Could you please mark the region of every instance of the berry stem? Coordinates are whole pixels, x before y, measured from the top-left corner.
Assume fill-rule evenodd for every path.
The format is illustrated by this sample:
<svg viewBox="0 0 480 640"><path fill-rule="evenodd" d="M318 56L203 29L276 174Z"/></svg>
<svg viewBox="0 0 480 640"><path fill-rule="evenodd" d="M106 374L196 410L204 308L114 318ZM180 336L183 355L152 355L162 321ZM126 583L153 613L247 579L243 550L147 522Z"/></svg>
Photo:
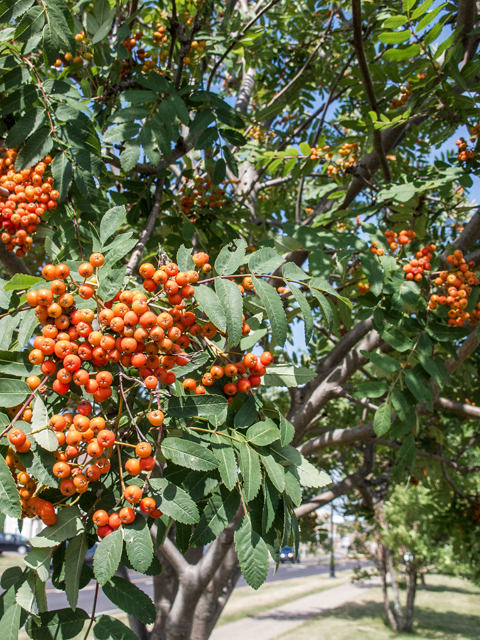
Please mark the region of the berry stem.
<svg viewBox="0 0 480 640"><path fill-rule="evenodd" d="M27 399L20 409L16 415L0 436L0 439L8 433L15 423L20 418L24 411L36 395L37 390L41 388L47 381L49 376L45 376L41 383L32 393Z"/></svg>
<svg viewBox="0 0 480 640"><path fill-rule="evenodd" d="M120 447L118 443L116 446L119 463L119 472L122 490L122 495L126 494L125 493L125 486L123 476L122 464Z"/></svg>
<svg viewBox="0 0 480 640"><path fill-rule="evenodd" d="M90 622L86 631L86 633L83 640L87 640L94 621L99 589L99 585L98 581L97 581L95 589L94 601L93 602L92 613L90 618Z"/></svg>

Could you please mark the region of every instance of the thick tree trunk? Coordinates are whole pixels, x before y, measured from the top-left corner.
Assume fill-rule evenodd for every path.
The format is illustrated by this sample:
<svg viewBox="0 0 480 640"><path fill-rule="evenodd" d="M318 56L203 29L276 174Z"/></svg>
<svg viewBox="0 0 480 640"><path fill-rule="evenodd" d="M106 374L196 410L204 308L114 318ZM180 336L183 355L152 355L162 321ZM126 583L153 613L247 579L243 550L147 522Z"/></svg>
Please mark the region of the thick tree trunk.
<svg viewBox="0 0 480 640"><path fill-rule="evenodd" d="M195 616L191 636L191 640L208 640L213 629L225 606L241 574L236 552L233 544L221 565L203 593L196 608Z"/></svg>
<svg viewBox="0 0 480 640"><path fill-rule="evenodd" d="M167 640L166 629L166 623L169 612L172 606L178 590L178 577L175 571L169 562L162 555L161 559L162 565L162 573L158 576L154 576L154 599L156 606L156 620L151 635L151 640Z"/></svg>
<svg viewBox="0 0 480 640"><path fill-rule="evenodd" d="M407 594L406 609L405 623L404 630L408 632L412 631L414 612L414 604L416 592L417 584L417 570L414 564L412 562L408 570Z"/></svg>

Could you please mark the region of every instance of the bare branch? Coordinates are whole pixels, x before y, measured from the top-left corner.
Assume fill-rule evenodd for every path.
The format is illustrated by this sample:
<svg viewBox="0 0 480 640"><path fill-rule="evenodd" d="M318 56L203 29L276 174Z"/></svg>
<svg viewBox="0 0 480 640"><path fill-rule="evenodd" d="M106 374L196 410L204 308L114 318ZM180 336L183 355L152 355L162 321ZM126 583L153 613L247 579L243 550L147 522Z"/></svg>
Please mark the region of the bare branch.
<svg viewBox="0 0 480 640"><path fill-rule="evenodd" d="M291 181L292 177L290 174L284 177L271 179L259 184L255 188L255 192L257 193L262 190L271 187L286 183Z"/></svg>
<svg viewBox="0 0 480 640"><path fill-rule="evenodd" d="M166 537L164 543L160 546L161 551L175 570L179 577L183 576L190 567L189 563L188 563L169 537Z"/></svg>
<svg viewBox="0 0 480 640"><path fill-rule="evenodd" d="M355 427L344 429L335 429L321 435L311 438L300 445L296 448L305 456L307 456L329 447L347 444L358 441L366 440L375 437L375 434L372 421Z"/></svg>
<svg viewBox="0 0 480 640"><path fill-rule="evenodd" d="M474 30L477 18L477 4L476 0L459 0L456 27L462 29L458 39L462 41L464 56L462 63L462 67L470 60L472 59L477 49L479 39L478 34L470 33Z"/></svg>
<svg viewBox="0 0 480 640"><path fill-rule="evenodd" d="M363 45L362 30L361 5L361 0L352 0L353 36L353 40L366 94L371 110L375 112L379 119L380 113L372 81L370 75L367 61ZM377 154L385 182L391 182L391 174L390 169L383 145L383 142L380 130L374 128L373 135L374 146Z"/></svg>
<svg viewBox="0 0 480 640"><path fill-rule="evenodd" d="M220 65L223 61L233 49L239 40L247 33L249 28L267 11L279 2L281 0L272 0L269 4L250 20L243 28L233 39L231 43L215 64L211 72L206 86L206 90L209 91L214 77Z"/></svg>
<svg viewBox="0 0 480 640"><path fill-rule="evenodd" d="M159 212L162 199L164 182L164 177L158 180L153 200L152 208L146 223L145 227L142 232L139 240L129 260L126 271L126 275L128 276L132 274L140 259L145 248L146 244L153 232L155 227L155 223Z"/></svg>
<svg viewBox="0 0 480 640"><path fill-rule="evenodd" d="M255 83L255 79L256 71L254 68L250 68L246 73L244 73L243 79L238 95L235 107L236 110L242 113L246 113L254 89Z"/></svg>
<svg viewBox="0 0 480 640"><path fill-rule="evenodd" d="M286 93L291 89L296 82L303 74L318 51L325 41L326 37L330 31L332 23L334 16L334 12L332 11L329 21L318 43L301 68L295 75L270 101L265 107L270 107L276 102Z"/></svg>
<svg viewBox="0 0 480 640"><path fill-rule="evenodd" d="M477 328L475 327L473 331L469 335L465 341L462 344L457 351L456 358L454 357L449 358L445 363L446 367L450 373L453 373L476 349L479 345L479 341L477 335Z"/></svg>
<svg viewBox="0 0 480 640"><path fill-rule="evenodd" d="M31 272L26 264L12 252L7 251L3 242L0 242L0 263L10 276L20 273L31 275Z"/></svg>
<svg viewBox="0 0 480 640"><path fill-rule="evenodd" d="M474 406L468 404L455 401L443 397L439 397L434 400L434 405L436 408L456 414L467 419L480 419L480 407Z"/></svg>
<svg viewBox="0 0 480 640"><path fill-rule="evenodd" d="M367 358L360 351L372 351L379 347L382 342L381 338L377 331L373 329L360 343L356 349L352 349L345 357L338 366L333 369L326 377L319 376L320 383L311 394L309 398L303 398L300 406L292 406L288 418L296 428L298 437L304 432L302 427L308 425L312 419L316 416L321 408L333 397L337 395L342 384L348 379L361 367L367 362Z"/></svg>
<svg viewBox="0 0 480 640"><path fill-rule="evenodd" d="M203 591L195 610L195 616L191 636L191 640L206 640L210 635L234 588L241 574L237 556L234 544L232 543L222 563L217 570L211 581Z"/></svg>
<svg viewBox="0 0 480 640"><path fill-rule="evenodd" d="M337 497L353 489L367 477L372 472L374 460L374 444L366 445L364 456L364 462L361 468L340 482L334 485L331 489L320 494L295 509L295 513L297 517L301 517L332 501Z"/></svg>

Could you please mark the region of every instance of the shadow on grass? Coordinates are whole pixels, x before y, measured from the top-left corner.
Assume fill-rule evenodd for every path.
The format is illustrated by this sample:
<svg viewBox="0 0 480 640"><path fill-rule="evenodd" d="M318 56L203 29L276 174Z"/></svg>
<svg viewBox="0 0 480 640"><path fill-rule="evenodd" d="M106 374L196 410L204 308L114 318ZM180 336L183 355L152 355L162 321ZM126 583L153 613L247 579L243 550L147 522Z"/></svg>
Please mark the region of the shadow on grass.
<svg viewBox="0 0 480 640"><path fill-rule="evenodd" d="M478 640L480 636L480 615L458 614L453 611L442 612L425 606L415 606L414 632L410 634L398 634L398 637L422 636L422 638L439 639L446 637L460 637L464 640ZM332 611L317 618L319 620L324 617L332 616L338 619L361 622L367 618L380 619L389 628L383 604L373 601L365 601L361 603L349 603L337 608ZM476 595L475 592L460 589L444 588L439 586L431 591L456 591Z"/></svg>
<svg viewBox="0 0 480 640"><path fill-rule="evenodd" d="M478 590L473 587L471 589L456 587L440 585L431 585L427 583L426 589L417 588L417 593L428 592L451 592L464 594L469 595L480 595Z"/></svg>

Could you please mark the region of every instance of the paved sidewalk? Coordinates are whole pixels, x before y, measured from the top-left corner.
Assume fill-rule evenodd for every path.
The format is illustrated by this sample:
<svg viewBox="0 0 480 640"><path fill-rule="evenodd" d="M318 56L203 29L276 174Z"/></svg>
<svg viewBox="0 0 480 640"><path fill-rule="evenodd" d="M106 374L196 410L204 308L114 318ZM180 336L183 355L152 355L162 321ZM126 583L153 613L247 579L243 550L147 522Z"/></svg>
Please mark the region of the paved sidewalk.
<svg viewBox="0 0 480 640"><path fill-rule="evenodd" d="M299 626L309 619L331 610L359 597L365 590L377 585L377 582L372 581L366 584L346 584L298 599L280 607L215 628L211 636L211 640L271 640Z"/></svg>

